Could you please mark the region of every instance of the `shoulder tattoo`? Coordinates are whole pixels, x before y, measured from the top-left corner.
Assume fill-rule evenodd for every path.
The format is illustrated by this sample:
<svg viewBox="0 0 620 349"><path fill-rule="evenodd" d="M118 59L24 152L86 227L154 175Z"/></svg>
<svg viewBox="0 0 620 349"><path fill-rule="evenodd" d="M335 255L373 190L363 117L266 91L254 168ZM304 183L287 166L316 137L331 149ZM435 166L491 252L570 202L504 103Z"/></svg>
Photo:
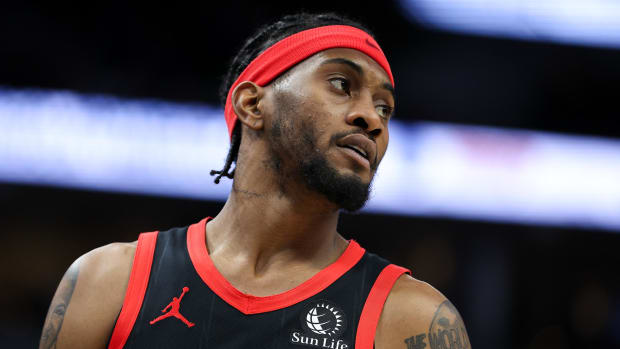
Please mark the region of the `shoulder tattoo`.
<svg viewBox="0 0 620 349"><path fill-rule="evenodd" d="M471 349L471 345L462 319L456 308L447 300L440 304L435 313L430 325L428 333L423 333L412 336L404 340L407 349L424 349L428 347L431 349Z"/></svg>
<svg viewBox="0 0 620 349"><path fill-rule="evenodd" d="M75 261L69 268L63 277L51 303L45 321L40 342L39 349L49 349L56 348L56 342L63 323L64 317L72 296L77 281L79 270L79 262Z"/></svg>

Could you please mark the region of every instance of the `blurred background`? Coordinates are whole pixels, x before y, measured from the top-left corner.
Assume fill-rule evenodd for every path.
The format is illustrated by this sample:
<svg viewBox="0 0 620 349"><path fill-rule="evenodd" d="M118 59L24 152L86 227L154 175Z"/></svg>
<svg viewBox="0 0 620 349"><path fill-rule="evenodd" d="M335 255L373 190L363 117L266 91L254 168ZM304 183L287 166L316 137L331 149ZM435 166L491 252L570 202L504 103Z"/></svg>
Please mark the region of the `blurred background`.
<svg viewBox="0 0 620 349"><path fill-rule="evenodd" d="M64 271L80 254L114 241L135 241L139 232L183 226L219 212L231 183L214 185L208 171L222 166L229 145L216 91L232 57L257 27L287 13L335 11L361 21L372 29L390 61L396 80L397 112L390 126L391 144L376 181L374 196L366 209L359 214L342 216L339 231L372 251L412 269L414 276L430 283L450 298L462 314L474 348L620 348L620 136L618 87L620 80L620 3L612 0L517 1L485 0L396 0L368 3L357 1L312 1L294 6L291 1L143 4L118 1L72 3L17 1L0 4L0 264L1 296L0 341L5 348L36 347L49 302Z"/></svg>

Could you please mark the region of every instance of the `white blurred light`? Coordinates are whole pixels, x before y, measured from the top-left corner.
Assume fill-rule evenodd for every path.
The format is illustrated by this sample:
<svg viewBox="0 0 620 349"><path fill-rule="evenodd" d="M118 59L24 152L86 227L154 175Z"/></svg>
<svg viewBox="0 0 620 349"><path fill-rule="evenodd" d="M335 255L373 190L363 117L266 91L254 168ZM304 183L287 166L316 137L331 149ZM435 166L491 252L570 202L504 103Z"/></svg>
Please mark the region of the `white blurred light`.
<svg viewBox="0 0 620 349"><path fill-rule="evenodd" d="M231 185L226 181L214 186L209 170L221 168L225 159L229 142L225 126L221 121L221 110L203 105L186 105L156 101L133 101L103 96L86 96L67 92L20 91L0 90L0 179L8 182L57 185L82 188L212 199L217 200L225 197Z"/></svg>
<svg viewBox="0 0 620 349"><path fill-rule="evenodd" d="M556 135L547 133L439 124L421 124L407 129L391 129L393 141L376 181L377 195L369 204L373 209L384 212L398 212L404 214L435 215L503 221L559 225L595 226L620 230L620 142L596 138Z"/></svg>
<svg viewBox="0 0 620 349"><path fill-rule="evenodd" d="M613 0L482 0L400 0L401 4L413 18L426 25L447 30L475 34L585 45L620 48L620 1Z"/></svg>
<svg viewBox="0 0 620 349"><path fill-rule="evenodd" d="M390 124L390 146L376 178L374 194L365 211L413 215L440 216L538 224L593 227L620 231L620 142L606 139L432 123L407 124L395 121ZM67 92L23 91L0 89L0 180L7 182L48 185L215 200L225 200L230 189L230 181L224 180L218 185L213 184L208 171L221 168L226 156L229 141L221 110L200 104L186 105L159 101L129 100L103 96L88 96Z"/></svg>

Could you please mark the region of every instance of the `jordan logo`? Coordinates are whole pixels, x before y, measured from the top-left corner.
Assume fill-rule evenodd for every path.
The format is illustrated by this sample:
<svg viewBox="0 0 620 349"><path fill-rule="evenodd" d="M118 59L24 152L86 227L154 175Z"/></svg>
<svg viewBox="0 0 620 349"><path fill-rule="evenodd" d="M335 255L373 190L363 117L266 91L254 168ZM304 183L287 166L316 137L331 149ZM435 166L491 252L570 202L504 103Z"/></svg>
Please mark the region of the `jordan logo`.
<svg viewBox="0 0 620 349"><path fill-rule="evenodd" d="M180 297L173 297L173 299L165 308L160 311L166 314L158 317L151 321L150 322L151 325L159 321L170 317L174 317L182 321L188 327L192 328L195 324L187 320L180 312L180 303L185 294L189 291L189 287L183 287ZM170 307L170 310L166 313L166 312Z"/></svg>

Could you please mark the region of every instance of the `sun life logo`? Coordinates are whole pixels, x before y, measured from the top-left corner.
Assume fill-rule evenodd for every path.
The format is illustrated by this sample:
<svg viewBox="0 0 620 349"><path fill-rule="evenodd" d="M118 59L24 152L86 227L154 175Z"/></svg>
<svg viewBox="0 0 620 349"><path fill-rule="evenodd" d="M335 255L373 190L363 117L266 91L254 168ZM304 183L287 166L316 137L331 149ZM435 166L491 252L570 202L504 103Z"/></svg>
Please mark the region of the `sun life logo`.
<svg viewBox="0 0 620 349"><path fill-rule="evenodd" d="M306 324L311 331L317 334L332 336L341 331L344 324L344 314L337 308L325 302L320 302L310 309L306 315Z"/></svg>
<svg viewBox="0 0 620 349"><path fill-rule="evenodd" d="M319 300L308 304L299 314L299 318L303 331L293 329L290 333L290 341L292 344L309 346L314 348L337 349L350 349L350 343L345 339L339 338L343 335L347 325L347 318L344 312L338 307L329 301L325 300Z"/></svg>

